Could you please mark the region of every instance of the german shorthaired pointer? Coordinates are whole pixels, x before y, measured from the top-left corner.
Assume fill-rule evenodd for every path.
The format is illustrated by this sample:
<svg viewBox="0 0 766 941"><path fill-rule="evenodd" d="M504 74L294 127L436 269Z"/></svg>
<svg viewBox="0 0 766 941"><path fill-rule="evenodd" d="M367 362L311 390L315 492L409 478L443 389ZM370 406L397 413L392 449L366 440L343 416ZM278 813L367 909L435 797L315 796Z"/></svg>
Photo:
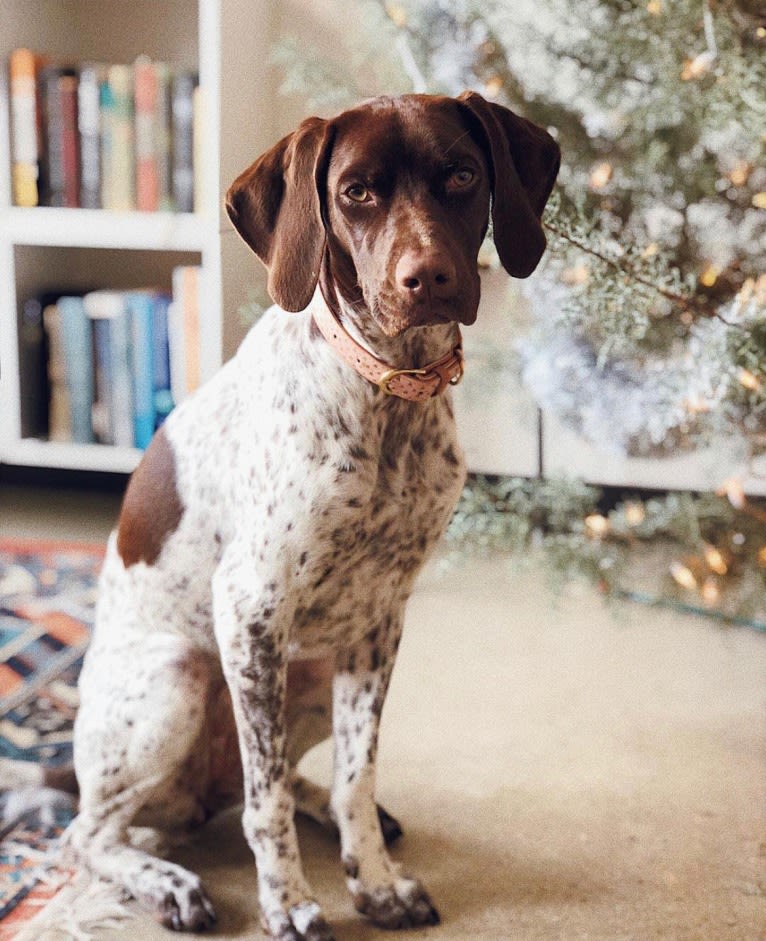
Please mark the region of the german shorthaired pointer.
<svg viewBox="0 0 766 941"><path fill-rule="evenodd" d="M462 376L460 325L475 321L480 290L476 258L491 216L500 260L511 276L525 277L534 270L546 246L540 217L558 171L559 149L547 132L472 92L453 98L416 95L371 100L330 120L308 119L248 168L227 192L227 210L238 232L268 268L270 292L275 302L220 373L169 416L130 482L103 570L94 636L80 680L81 705L75 728L75 764L81 791L81 807L67 840L84 867L119 884L169 928L200 930L215 922L213 908L197 876L132 845L130 826L184 827L244 799L243 830L256 859L262 924L279 941L328 941L333 937L302 871L293 817L300 810L337 827L349 891L356 909L381 927L401 928L438 922L437 914L421 882L402 874L387 853L374 797L378 726L413 581L448 522L465 477L448 388ZM300 756L332 732L335 768L329 792L297 775Z"/></svg>

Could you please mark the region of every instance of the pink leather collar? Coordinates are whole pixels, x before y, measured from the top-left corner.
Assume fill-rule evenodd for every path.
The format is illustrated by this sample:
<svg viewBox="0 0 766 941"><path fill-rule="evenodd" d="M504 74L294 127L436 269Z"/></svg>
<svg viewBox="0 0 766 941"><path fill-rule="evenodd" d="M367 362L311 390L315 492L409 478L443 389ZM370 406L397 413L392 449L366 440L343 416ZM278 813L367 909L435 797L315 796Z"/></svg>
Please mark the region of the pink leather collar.
<svg viewBox="0 0 766 941"><path fill-rule="evenodd" d="M314 320L325 339L339 356L358 373L379 388L387 395L392 395L410 401L424 401L442 393L448 386L459 384L463 374L462 339L458 330L458 342L453 349L438 360L416 369L398 369L377 358L352 338L323 299L316 298L311 309Z"/></svg>

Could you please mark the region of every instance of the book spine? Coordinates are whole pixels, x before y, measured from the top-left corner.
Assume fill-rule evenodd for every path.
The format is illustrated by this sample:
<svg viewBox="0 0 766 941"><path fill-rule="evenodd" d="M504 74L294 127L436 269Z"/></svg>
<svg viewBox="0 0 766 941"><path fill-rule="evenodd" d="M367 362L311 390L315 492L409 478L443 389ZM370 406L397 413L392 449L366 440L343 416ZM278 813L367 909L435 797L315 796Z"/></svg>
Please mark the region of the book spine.
<svg viewBox="0 0 766 941"><path fill-rule="evenodd" d="M159 207L159 182L157 140L154 124L157 114L158 81L154 65L148 57L140 56L134 63L135 130L136 160L136 207L142 211L156 211Z"/></svg>
<svg viewBox="0 0 766 941"><path fill-rule="evenodd" d="M174 406L171 387L169 335L169 314L170 298L163 294L155 294L154 298L152 323L153 327L153 364L154 368L153 385L155 420L155 429L161 425Z"/></svg>
<svg viewBox="0 0 766 941"><path fill-rule="evenodd" d="M129 66L113 65L109 67L105 92L102 96L103 145L102 156L103 177L102 204L105 209L123 211L135 208L135 166L133 116L133 83L132 70Z"/></svg>
<svg viewBox="0 0 766 941"><path fill-rule="evenodd" d="M205 118L206 114L203 88L198 84L194 89L193 96L193 208L196 213L204 212L206 198L204 172L204 148L207 137L205 125Z"/></svg>
<svg viewBox="0 0 766 941"><path fill-rule="evenodd" d="M61 150L63 183L62 206L74 208L79 206L80 178L78 135L78 78L74 75L66 74L59 77L59 98L61 106Z"/></svg>
<svg viewBox="0 0 766 941"><path fill-rule="evenodd" d="M134 436L133 403L133 385L131 365L131 327L127 311L123 310L111 323L112 351L112 390L114 437L115 445L123 447L133 447L135 442Z"/></svg>
<svg viewBox="0 0 766 941"><path fill-rule="evenodd" d="M85 208L101 208L101 132L100 109L100 68L92 64L86 64L81 67L78 89L78 124L80 147L80 205Z"/></svg>
<svg viewBox="0 0 766 941"><path fill-rule="evenodd" d="M11 54L9 65L12 144L12 186L14 203L19 206L30 207L39 205L39 121L36 78L37 68L36 57L30 49L15 49Z"/></svg>
<svg viewBox="0 0 766 941"><path fill-rule="evenodd" d="M157 82L157 91L154 123L155 141L155 149L157 157L158 191L158 209L165 211L173 210L171 133L172 123L171 90L171 79L169 67L164 63L154 63Z"/></svg>
<svg viewBox="0 0 766 941"><path fill-rule="evenodd" d="M92 412L92 422L95 435L100 444L114 445L113 409L112 392L113 387L111 353L111 323L110 319L94 319L93 324L95 363L95 399Z"/></svg>
<svg viewBox="0 0 766 941"><path fill-rule="evenodd" d="M62 334L61 315L56 302L45 306L43 312L43 321L46 337L46 343L48 355L47 370L50 393L48 409L48 437L50 441L61 442L72 441L71 401L67 385L67 373Z"/></svg>
<svg viewBox="0 0 766 941"><path fill-rule="evenodd" d="M60 68L48 67L41 72L41 84L43 104L43 132L41 188L40 199L42 205L59 206L63 205L64 178L63 153L63 115L60 94L59 79L63 73Z"/></svg>
<svg viewBox="0 0 766 941"><path fill-rule="evenodd" d="M153 315L154 303L151 294L135 292L126 294L126 306L130 319L132 346L132 370L134 434L135 447L146 449L151 441L155 426L155 419L153 379L154 375L153 354Z"/></svg>
<svg viewBox="0 0 766 941"><path fill-rule="evenodd" d="M134 442L133 415L133 389L132 385L130 321L126 307L125 292L112 290L92 291L84 296L84 306L95 327L101 322L108 322L108 350L103 353L102 360L109 363L107 373L103 378L110 384L100 397L109 407L109 426L112 444L121 447L132 447ZM96 352L98 358L98 346Z"/></svg>
<svg viewBox="0 0 766 941"><path fill-rule="evenodd" d="M92 335L90 321L85 312L82 297L64 296L59 299L57 306L61 317L62 339L66 377L71 404L72 440L81 443L89 443L94 440L91 415L94 397L93 358Z"/></svg>
<svg viewBox="0 0 766 941"><path fill-rule="evenodd" d="M199 280L200 270L198 266L179 266L173 270L172 276L173 294L173 332L171 336L171 374L175 362L177 375L173 383L173 394L177 402L194 392L200 385L201 376L200 367ZM174 340L176 346L175 361L173 354Z"/></svg>
<svg viewBox="0 0 766 941"><path fill-rule="evenodd" d="M172 78L172 151L173 155L172 172L173 193L176 210L180 212L192 212L194 208L193 125L193 94L197 79L193 73L179 73Z"/></svg>
<svg viewBox="0 0 766 941"><path fill-rule="evenodd" d="M46 438L48 434L48 406L49 392L47 372L47 358L43 317L44 302L39 296L25 300L22 306L19 330L19 355L21 430L22 437Z"/></svg>

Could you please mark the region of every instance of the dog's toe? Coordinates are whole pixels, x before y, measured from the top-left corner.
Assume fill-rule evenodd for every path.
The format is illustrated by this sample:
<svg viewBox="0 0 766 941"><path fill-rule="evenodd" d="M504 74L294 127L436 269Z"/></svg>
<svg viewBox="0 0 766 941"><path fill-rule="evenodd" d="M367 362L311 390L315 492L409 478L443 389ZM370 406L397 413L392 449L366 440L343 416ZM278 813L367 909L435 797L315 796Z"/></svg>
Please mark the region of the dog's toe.
<svg viewBox="0 0 766 941"><path fill-rule="evenodd" d="M178 931L203 931L211 928L217 919L214 909L198 879L192 876L188 884L174 878L171 889L155 899L155 909L156 917L164 927Z"/></svg>
<svg viewBox="0 0 766 941"><path fill-rule="evenodd" d="M385 929L403 929L438 924L440 920L439 916L427 892L418 881L410 879L398 879L394 884L377 887L371 891L363 890L354 895L355 908L375 924Z"/></svg>
<svg viewBox="0 0 766 941"><path fill-rule="evenodd" d="M317 903L308 901L293 906L285 913L281 913L275 918L263 918L264 926L275 941L335 941L334 934L325 920Z"/></svg>

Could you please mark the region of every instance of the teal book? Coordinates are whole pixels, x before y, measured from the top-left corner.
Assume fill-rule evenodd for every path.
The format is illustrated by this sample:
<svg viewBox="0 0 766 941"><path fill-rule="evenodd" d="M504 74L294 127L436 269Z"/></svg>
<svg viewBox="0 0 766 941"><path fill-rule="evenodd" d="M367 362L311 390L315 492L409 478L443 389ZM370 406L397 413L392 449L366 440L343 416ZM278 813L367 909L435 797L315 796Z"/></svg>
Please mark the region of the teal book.
<svg viewBox="0 0 766 941"><path fill-rule="evenodd" d="M148 447L154 432L156 419L154 391L154 322L155 302L152 293L148 292L128 292L125 296L125 305L129 315L132 345L131 369L132 373L134 437L135 446L141 449Z"/></svg>
<svg viewBox="0 0 766 941"><path fill-rule="evenodd" d="M61 324L61 337L63 349L65 374L71 405L71 421L72 441L79 443L90 443L94 441L92 422L92 411L94 399L93 343L91 322L85 311L82 297L72 296L61 296L57 303Z"/></svg>

